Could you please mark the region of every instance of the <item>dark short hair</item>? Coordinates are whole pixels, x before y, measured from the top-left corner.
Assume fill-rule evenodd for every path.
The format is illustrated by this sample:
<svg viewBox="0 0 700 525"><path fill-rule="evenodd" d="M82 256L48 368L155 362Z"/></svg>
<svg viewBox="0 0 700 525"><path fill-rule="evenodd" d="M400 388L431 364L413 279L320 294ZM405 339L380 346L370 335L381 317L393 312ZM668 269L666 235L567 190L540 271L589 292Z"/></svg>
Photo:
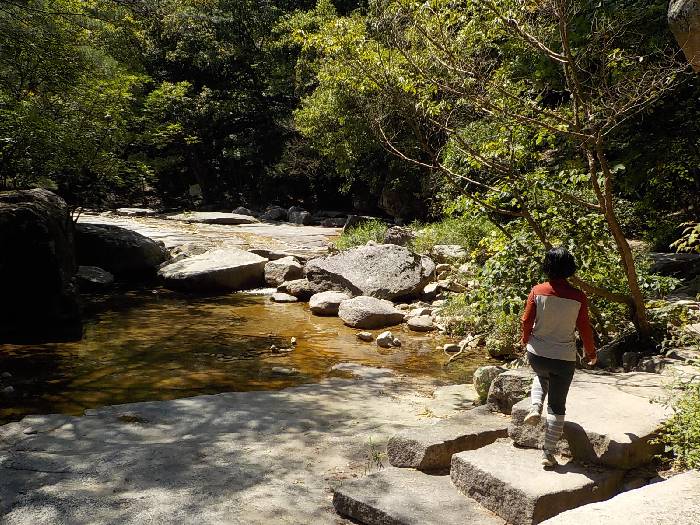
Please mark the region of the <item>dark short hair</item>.
<svg viewBox="0 0 700 525"><path fill-rule="evenodd" d="M575 274L577 267L574 257L569 251L562 247L556 247L549 250L545 255L542 266L543 271L549 279L558 278L568 278Z"/></svg>

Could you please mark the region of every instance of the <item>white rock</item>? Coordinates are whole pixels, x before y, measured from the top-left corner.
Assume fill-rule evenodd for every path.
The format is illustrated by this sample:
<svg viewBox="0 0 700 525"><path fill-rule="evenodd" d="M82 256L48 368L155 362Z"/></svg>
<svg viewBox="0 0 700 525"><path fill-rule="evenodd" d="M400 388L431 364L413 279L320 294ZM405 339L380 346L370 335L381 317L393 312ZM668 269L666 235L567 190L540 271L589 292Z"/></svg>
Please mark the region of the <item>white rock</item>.
<svg viewBox="0 0 700 525"><path fill-rule="evenodd" d="M379 347L386 348L393 346L394 337L391 331L386 331L377 336L376 343Z"/></svg>
<svg viewBox="0 0 700 525"><path fill-rule="evenodd" d="M315 294L309 299L309 306L312 313L322 316L332 316L338 314L339 307L341 302L350 298L350 295L342 292L328 291Z"/></svg>

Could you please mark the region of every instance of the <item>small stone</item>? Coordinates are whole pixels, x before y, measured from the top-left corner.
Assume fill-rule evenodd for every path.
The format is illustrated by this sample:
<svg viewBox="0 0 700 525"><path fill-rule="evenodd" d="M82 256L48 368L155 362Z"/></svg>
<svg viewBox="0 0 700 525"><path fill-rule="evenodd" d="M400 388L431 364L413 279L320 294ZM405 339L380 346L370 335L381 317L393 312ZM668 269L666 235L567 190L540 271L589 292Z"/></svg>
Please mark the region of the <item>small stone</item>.
<svg viewBox="0 0 700 525"><path fill-rule="evenodd" d="M356 335L359 340L366 342L370 342L374 339L373 335L369 332L360 332L356 334Z"/></svg>
<svg viewBox="0 0 700 525"><path fill-rule="evenodd" d="M440 274L444 272L449 272L453 270L453 267L448 264L442 263L436 265L436 271L439 275Z"/></svg>
<svg viewBox="0 0 700 525"><path fill-rule="evenodd" d="M10 386L6 386L8 387L4 387L2 391L3 393L9 395L14 393L15 391L14 387Z"/></svg>
<svg viewBox="0 0 700 525"><path fill-rule="evenodd" d="M443 351L447 353L454 353L460 351L460 348L459 344L452 343L448 343L443 346Z"/></svg>
<svg viewBox="0 0 700 525"><path fill-rule="evenodd" d="M273 345L270 346L270 350L274 352L275 352L279 349L278 348L277 346L273 344Z"/></svg>
<svg viewBox="0 0 700 525"><path fill-rule="evenodd" d="M376 340L376 344L380 347L384 348L388 348L393 345L394 337L391 331L385 331L378 336Z"/></svg>
<svg viewBox="0 0 700 525"><path fill-rule="evenodd" d="M421 315L423 316L413 317L408 320L407 324L410 329L417 332L426 332L431 331L435 329L432 319L429 315Z"/></svg>
<svg viewBox="0 0 700 525"><path fill-rule="evenodd" d="M29 426L31 427L28 427L23 430L23 434L28 435L32 435L37 433L38 432L36 428Z"/></svg>
<svg viewBox="0 0 700 525"><path fill-rule="evenodd" d="M501 373L505 372L504 367L494 366L483 366L476 370L473 376L473 384L482 403L486 401L491 384Z"/></svg>
<svg viewBox="0 0 700 525"><path fill-rule="evenodd" d="M277 367L272 367L271 372L276 375L283 375L288 376L300 374L298 370L293 368Z"/></svg>
<svg viewBox="0 0 700 525"><path fill-rule="evenodd" d="M432 301L436 299L439 287L437 282L433 282L428 284L423 288L422 295L422 299L426 301Z"/></svg>
<svg viewBox="0 0 700 525"><path fill-rule="evenodd" d="M281 292L276 292L271 297L271 301L278 303L293 303L298 302L298 298L292 295Z"/></svg>
<svg viewBox="0 0 700 525"><path fill-rule="evenodd" d="M392 341L392 346L397 347L401 347L402 343L401 342L398 338L394 337Z"/></svg>
<svg viewBox="0 0 700 525"><path fill-rule="evenodd" d="M290 341L291 346L296 346L297 342L297 341L296 337L292 337Z"/></svg>

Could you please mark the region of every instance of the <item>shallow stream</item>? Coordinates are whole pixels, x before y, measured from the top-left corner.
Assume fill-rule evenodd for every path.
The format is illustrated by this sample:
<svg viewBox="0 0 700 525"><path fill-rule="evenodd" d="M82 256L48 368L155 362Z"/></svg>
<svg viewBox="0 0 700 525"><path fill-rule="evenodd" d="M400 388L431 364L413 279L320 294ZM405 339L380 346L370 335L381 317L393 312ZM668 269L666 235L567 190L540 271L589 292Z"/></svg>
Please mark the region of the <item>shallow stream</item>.
<svg viewBox="0 0 700 525"><path fill-rule="evenodd" d="M11 378L2 379L3 386L12 385L14 393L0 396L0 424L31 414L52 413L81 414L86 408L149 400L161 400L231 391L272 390L320 380L339 373L330 369L336 363L351 362L390 368L401 374L433 378L447 382L470 382L472 372L484 362L483 350L443 367L447 358L438 346L450 340L443 337L409 332L404 326L392 329L403 343L401 347L384 350L374 344L357 341L356 330L345 327L340 319L312 316L306 304L275 304L267 296L243 293L214 297L193 297L158 288L122 291L104 296L91 296L87 302L84 338L79 342L21 346L0 345L0 372L10 372ZM298 341L293 351L278 353L269 348L273 345L280 349L289 348L292 336Z"/></svg>

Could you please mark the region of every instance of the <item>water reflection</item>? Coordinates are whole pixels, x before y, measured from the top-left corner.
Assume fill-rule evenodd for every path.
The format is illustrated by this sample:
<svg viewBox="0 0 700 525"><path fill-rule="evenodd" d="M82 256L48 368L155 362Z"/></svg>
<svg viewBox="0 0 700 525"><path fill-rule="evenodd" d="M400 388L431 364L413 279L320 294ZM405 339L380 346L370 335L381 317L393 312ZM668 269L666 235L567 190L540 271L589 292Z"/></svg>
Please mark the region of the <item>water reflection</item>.
<svg viewBox="0 0 700 525"><path fill-rule="evenodd" d="M233 294L217 297L193 297L157 289L127 291L109 296L91 296L86 311L85 337L81 342L22 346L0 345L0 372L9 371L15 394L0 398L0 423L17 419L28 414L57 412L79 414L86 408L146 400L161 400L228 391L279 389L328 377L331 365L349 361L391 368L408 375L429 376L452 381L469 381L473 370L484 361L480 355L443 369L445 355L435 347L446 341L439 337L411 333L400 327L393 329L404 342L401 348L381 350L374 345L357 341L354 330L345 327L339 319L312 316L305 304L274 304L265 295ZM293 351L271 351L272 344L279 349L287 349L293 336L299 341Z"/></svg>

